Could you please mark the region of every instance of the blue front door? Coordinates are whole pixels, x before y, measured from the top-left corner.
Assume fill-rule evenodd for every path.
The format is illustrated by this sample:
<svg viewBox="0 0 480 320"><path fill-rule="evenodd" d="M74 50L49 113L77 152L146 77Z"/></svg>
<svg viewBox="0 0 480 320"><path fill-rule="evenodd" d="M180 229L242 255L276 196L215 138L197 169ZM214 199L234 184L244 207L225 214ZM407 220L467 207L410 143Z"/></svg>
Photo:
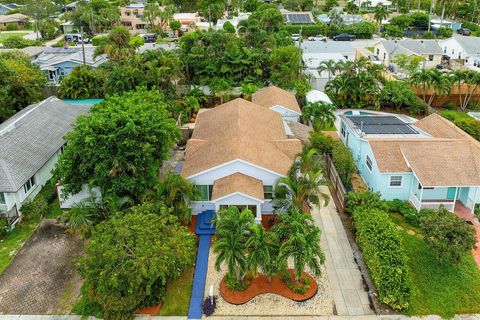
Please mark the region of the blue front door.
<svg viewBox="0 0 480 320"><path fill-rule="evenodd" d="M447 191L447 198L448 200L452 200L455 199L456 193L456 189L458 188L454 187L449 187Z"/></svg>

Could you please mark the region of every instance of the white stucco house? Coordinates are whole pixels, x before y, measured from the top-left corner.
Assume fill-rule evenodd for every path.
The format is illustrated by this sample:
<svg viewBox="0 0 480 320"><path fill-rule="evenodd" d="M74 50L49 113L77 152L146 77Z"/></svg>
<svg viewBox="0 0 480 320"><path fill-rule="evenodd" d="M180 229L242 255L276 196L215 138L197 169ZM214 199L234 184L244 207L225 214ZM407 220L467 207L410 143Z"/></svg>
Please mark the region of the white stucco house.
<svg viewBox="0 0 480 320"><path fill-rule="evenodd" d="M464 66L471 70L480 71L480 38L478 37L458 35L457 33L451 38L439 42L444 54L448 56L454 60L461 60Z"/></svg>
<svg viewBox="0 0 480 320"><path fill-rule="evenodd" d="M309 78L313 89L320 90L324 90L327 83L333 77L326 71L319 72L318 69L322 63L331 60L335 62L350 61L354 61L356 52L351 43L347 42L327 41L328 42L318 41L306 41L301 44L302 58L305 68L304 72Z"/></svg>
<svg viewBox="0 0 480 320"><path fill-rule="evenodd" d="M374 52L377 58L386 66L396 66L392 63L392 59L398 54L405 54L409 56L421 56L425 58L421 66L422 69L427 69L434 68L442 62L442 58L444 54L437 40L425 40L405 39L403 40L383 40L377 43L374 47Z"/></svg>
<svg viewBox="0 0 480 320"><path fill-rule="evenodd" d="M196 121L192 137L188 140L186 148L185 159L181 173L183 177L194 183L200 192L202 199L194 203L192 210L193 215L197 215L208 210L217 210L230 206L250 209L255 216L255 221L259 223L263 216L271 215L275 212L271 202L273 195L273 186L278 179L287 175L296 155L301 152L302 145L300 140L287 134L286 125L280 113L274 111L267 107L239 98L199 114Z"/></svg>
<svg viewBox="0 0 480 320"><path fill-rule="evenodd" d="M0 125L0 216L6 217L8 221L12 223L18 218L22 204L28 199L32 198L39 192L41 188L52 176L51 172L63 150L65 142L63 138L71 129L76 120L77 116L85 114L89 111L89 105L71 105L64 102L55 97L51 97L39 103L28 106Z"/></svg>
<svg viewBox="0 0 480 320"><path fill-rule="evenodd" d="M301 114L301 110L295 95L288 91L282 89L275 86L269 86L261 89L252 95L252 102L256 104L270 109L281 114L283 120L290 121L299 121Z"/></svg>

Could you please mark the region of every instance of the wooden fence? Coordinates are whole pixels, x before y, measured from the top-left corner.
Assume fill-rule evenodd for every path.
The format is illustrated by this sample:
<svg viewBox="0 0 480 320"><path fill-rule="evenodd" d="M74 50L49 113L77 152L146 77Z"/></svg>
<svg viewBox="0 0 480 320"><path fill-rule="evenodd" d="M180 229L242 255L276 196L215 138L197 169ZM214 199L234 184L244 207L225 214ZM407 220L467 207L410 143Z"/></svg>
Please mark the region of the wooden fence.
<svg viewBox="0 0 480 320"><path fill-rule="evenodd" d="M326 155L326 160L328 176L331 182L332 189L339 201L339 206L340 206L339 210L344 211L345 207L345 197L346 199L347 190L343 184L330 156Z"/></svg>

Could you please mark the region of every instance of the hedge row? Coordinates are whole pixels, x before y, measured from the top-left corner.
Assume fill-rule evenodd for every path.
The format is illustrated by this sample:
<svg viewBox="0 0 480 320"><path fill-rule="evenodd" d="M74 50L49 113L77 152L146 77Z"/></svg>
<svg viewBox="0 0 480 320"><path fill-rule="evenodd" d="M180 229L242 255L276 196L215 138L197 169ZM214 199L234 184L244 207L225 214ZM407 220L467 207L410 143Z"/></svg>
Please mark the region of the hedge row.
<svg viewBox="0 0 480 320"><path fill-rule="evenodd" d="M454 120L454 124L466 132L474 138L480 141L480 121L477 120L473 118L469 119L462 119Z"/></svg>
<svg viewBox="0 0 480 320"><path fill-rule="evenodd" d="M407 262L407 257L401 241L400 235L394 224L386 212L375 208L371 209L367 207L358 207L353 213L353 220L356 231L356 239L363 253L364 259L379 295L379 299L384 303L397 310L404 310L408 308L412 289Z"/></svg>

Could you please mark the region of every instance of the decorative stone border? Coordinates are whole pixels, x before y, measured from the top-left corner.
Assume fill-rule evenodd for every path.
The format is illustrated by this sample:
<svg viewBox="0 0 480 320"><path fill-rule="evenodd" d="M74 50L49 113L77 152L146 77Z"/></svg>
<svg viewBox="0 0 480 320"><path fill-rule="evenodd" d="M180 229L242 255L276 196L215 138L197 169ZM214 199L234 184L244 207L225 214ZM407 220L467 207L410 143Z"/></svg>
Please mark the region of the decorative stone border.
<svg viewBox="0 0 480 320"><path fill-rule="evenodd" d="M242 291L233 291L229 289L226 284L226 279L224 276L220 284L220 293L222 297L226 302L237 305L245 304L246 303L259 295L269 293L276 294L298 302L302 302L310 299L316 295L318 291L318 285L315 279L307 273L303 273L303 277L307 277L310 281L310 288L303 294L295 293L291 291L283 281L282 276L276 276L272 277L272 281L268 283L268 278L264 275L260 275L252 279L251 283L247 289ZM288 271L293 275L293 269L289 269Z"/></svg>

